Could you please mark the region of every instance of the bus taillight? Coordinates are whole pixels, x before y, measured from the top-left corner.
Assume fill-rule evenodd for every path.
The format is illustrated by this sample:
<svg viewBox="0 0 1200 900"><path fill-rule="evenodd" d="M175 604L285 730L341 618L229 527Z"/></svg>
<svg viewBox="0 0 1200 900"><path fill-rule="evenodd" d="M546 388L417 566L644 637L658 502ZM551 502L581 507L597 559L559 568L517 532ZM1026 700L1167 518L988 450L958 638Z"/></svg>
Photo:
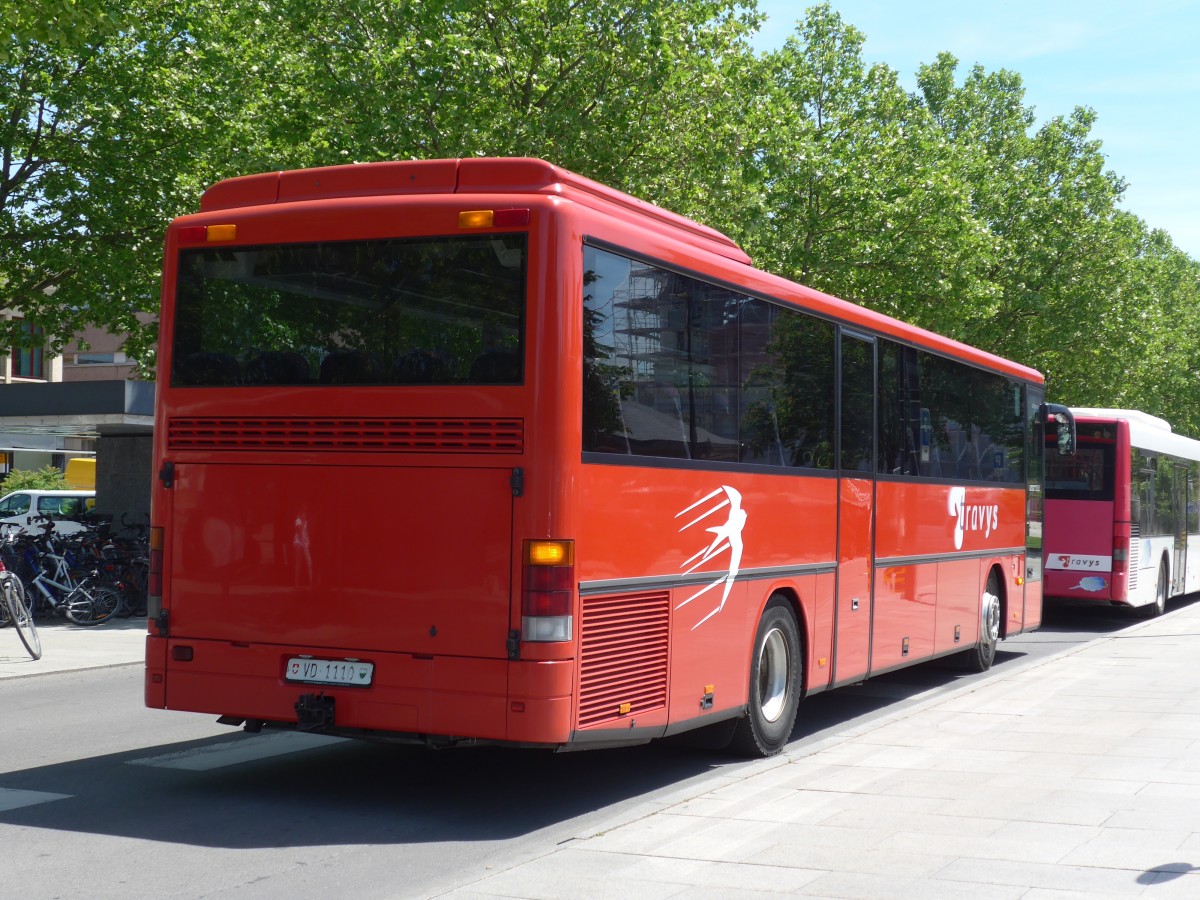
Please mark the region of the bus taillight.
<svg viewBox="0 0 1200 900"><path fill-rule="evenodd" d="M180 227L176 232L179 243L222 242L236 240L237 226L233 224L217 225L205 226L201 225Z"/></svg>
<svg viewBox="0 0 1200 900"><path fill-rule="evenodd" d="M1111 593L1110 599L1115 601L1126 599L1128 590L1128 564L1131 535L1130 523L1114 522L1112 542Z"/></svg>
<svg viewBox="0 0 1200 900"><path fill-rule="evenodd" d="M151 527L149 533L149 550L147 588L147 614L149 619L156 619L161 611L162 591L162 571L164 535L163 527Z"/></svg>
<svg viewBox="0 0 1200 900"><path fill-rule="evenodd" d="M574 541L525 541L522 580L522 640L530 642L545 642L568 641L572 639L574 583Z"/></svg>

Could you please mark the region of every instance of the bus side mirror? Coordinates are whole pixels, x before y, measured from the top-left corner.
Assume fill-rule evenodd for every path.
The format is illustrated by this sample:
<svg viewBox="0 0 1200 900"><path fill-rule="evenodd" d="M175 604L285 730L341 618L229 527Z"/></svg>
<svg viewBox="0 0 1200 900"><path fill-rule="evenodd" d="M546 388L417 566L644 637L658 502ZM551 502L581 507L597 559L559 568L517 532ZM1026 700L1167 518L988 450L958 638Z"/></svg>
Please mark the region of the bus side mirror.
<svg viewBox="0 0 1200 900"><path fill-rule="evenodd" d="M1043 420L1048 428L1054 426L1056 433L1057 452L1061 456L1074 456L1076 447L1076 425L1074 416L1070 409L1064 406L1056 404L1042 404Z"/></svg>

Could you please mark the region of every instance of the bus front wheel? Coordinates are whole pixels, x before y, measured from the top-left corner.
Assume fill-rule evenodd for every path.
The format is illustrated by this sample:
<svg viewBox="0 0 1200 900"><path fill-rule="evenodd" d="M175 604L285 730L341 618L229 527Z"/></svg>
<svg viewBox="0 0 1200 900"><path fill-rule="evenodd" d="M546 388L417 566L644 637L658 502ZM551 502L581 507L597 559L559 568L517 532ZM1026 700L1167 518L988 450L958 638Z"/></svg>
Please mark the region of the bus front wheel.
<svg viewBox="0 0 1200 900"><path fill-rule="evenodd" d="M769 601L760 620L755 639L751 665L747 714L737 722L730 745L732 750L743 756L770 756L779 752L790 737L796 718L802 682L802 663L801 646L796 618L787 600L777 595Z"/></svg>

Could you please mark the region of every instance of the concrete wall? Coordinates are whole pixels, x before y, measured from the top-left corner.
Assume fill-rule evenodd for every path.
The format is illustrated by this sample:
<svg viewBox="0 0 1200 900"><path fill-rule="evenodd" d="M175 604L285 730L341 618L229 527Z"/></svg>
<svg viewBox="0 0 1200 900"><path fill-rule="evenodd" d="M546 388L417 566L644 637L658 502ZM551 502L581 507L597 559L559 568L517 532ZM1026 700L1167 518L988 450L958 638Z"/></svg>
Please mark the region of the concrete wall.
<svg viewBox="0 0 1200 900"><path fill-rule="evenodd" d="M152 436L147 435L100 435L97 444L97 512L112 515L114 531L120 529L123 513L132 522L148 524L152 476Z"/></svg>

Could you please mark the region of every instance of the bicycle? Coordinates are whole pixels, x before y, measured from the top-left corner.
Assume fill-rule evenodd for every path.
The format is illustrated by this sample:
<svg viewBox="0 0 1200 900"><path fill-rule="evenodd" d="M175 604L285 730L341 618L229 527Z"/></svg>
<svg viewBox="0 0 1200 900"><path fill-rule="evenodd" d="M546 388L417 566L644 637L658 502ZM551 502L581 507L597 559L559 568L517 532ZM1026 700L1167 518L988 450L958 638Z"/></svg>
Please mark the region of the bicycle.
<svg viewBox="0 0 1200 900"><path fill-rule="evenodd" d="M75 624L87 626L100 624L112 618L121 607L122 599L120 590L113 585L96 584L96 572L78 577L71 567L65 553L59 553L50 532L53 523L48 523L43 541L43 549L37 552L34 578L24 588L28 609L32 611L36 607L39 593L50 610L63 615Z"/></svg>
<svg viewBox="0 0 1200 900"><path fill-rule="evenodd" d="M0 591L3 595L3 605L21 642L34 660L41 659L42 649L40 638L30 610L26 604L24 586L16 575L6 570L0 561Z"/></svg>

